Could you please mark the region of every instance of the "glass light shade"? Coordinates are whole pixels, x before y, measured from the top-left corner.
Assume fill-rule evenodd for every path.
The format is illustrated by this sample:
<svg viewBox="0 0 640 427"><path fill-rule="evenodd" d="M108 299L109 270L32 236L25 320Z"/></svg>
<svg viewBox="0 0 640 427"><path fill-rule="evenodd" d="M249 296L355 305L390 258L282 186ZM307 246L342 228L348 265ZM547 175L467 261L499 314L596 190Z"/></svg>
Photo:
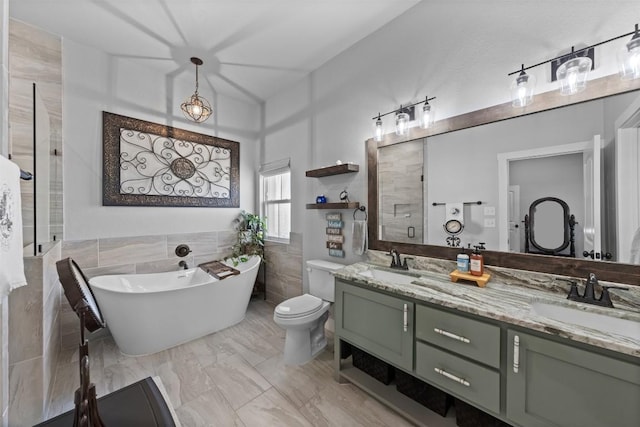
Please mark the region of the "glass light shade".
<svg viewBox="0 0 640 427"><path fill-rule="evenodd" d="M410 118L408 114L404 112L401 111L396 114L396 134L400 136L409 134L408 133L409 125L409 120Z"/></svg>
<svg viewBox="0 0 640 427"><path fill-rule="evenodd" d="M620 68L620 74L622 79L627 80L638 78L640 78L640 33L635 33L631 40L618 54L618 60Z"/></svg>
<svg viewBox="0 0 640 427"><path fill-rule="evenodd" d="M181 104L181 108L186 118L195 122L199 123L207 120L212 113L212 109L209 103L205 98L201 97L196 93L195 93L186 100Z"/></svg>
<svg viewBox="0 0 640 427"><path fill-rule="evenodd" d="M422 110L421 123L421 127L426 130L429 126L433 124L434 120L434 111L431 105L430 105L427 100L423 106Z"/></svg>
<svg viewBox="0 0 640 427"><path fill-rule="evenodd" d="M374 136L375 140L379 142L383 140L383 129L382 125L383 125L382 121L380 117L379 116L376 120L375 125L375 132Z"/></svg>
<svg viewBox="0 0 640 427"><path fill-rule="evenodd" d="M523 107L529 105L533 102L533 97L536 81L535 76L529 75L522 71L513 81L510 87L512 103L513 107Z"/></svg>
<svg viewBox="0 0 640 427"><path fill-rule="evenodd" d="M581 92L586 89L586 85L588 74L592 66L592 62L590 58L586 57L574 57L563 63L556 71L556 76L561 85L560 90L561 95L571 95Z"/></svg>

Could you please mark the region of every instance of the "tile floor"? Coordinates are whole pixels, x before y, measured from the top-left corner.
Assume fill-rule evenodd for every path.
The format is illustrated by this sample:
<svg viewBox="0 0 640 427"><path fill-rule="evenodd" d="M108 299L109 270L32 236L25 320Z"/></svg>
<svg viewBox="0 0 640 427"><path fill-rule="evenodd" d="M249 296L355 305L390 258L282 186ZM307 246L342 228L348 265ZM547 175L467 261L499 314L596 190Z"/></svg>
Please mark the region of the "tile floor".
<svg viewBox="0 0 640 427"><path fill-rule="evenodd" d="M90 342L91 378L100 396L149 376L160 376L183 427L202 426L408 426L413 425L353 385L337 383L333 378L333 353L329 350L303 366L287 366L282 363L285 332L272 321L273 305L261 300L251 300L245 320L240 324L183 345L148 356L134 357L123 356L110 336ZM63 351L56 373L49 418L73 408L73 392L77 387L77 350ZM454 426L456 422L449 417L445 419L435 415L430 427Z"/></svg>

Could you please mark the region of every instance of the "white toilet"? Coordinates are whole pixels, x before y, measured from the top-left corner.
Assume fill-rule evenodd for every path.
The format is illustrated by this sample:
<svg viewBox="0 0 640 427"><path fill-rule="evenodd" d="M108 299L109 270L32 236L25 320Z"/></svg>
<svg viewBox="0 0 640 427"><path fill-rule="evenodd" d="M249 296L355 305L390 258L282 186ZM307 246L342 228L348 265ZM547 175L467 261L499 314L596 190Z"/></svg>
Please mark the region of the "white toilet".
<svg viewBox="0 0 640 427"><path fill-rule="evenodd" d="M286 330L286 334L284 354L284 363L290 365L300 365L309 361L325 348L327 343L324 332L324 325L328 318L330 303L334 302L334 294L335 286L333 272L344 267L344 265L322 260L308 260L306 263L307 267L309 284L309 293L289 299L281 303L275 308L274 317L274 322Z"/></svg>

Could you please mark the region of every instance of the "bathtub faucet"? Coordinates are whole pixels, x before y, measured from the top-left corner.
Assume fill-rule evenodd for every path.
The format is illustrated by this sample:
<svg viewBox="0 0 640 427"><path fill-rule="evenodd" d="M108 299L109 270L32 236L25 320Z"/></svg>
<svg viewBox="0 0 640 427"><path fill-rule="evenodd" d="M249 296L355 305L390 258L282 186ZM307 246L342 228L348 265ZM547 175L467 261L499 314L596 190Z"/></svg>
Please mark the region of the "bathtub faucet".
<svg viewBox="0 0 640 427"><path fill-rule="evenodd" d="M175 254L179 257L184 257L188 255L188 254L192 252L188 245L184 244L179 244L175 249Z"/></svg>
<svg viewBox="0 0 640 427"><path fill-rule="evenodd" d="M187 268L188 270L188 266L186 261L183 260L179 262L179 266L186 270Z"/></svg>

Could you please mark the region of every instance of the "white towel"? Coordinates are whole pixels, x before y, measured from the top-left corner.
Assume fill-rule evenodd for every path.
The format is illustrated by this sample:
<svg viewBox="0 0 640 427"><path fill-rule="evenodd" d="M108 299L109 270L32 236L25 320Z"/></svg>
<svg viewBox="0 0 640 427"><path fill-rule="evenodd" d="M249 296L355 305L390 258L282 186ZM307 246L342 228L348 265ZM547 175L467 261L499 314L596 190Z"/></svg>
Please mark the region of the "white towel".
<svg viewBox="0 0 640 427"><path fill-rule="evenodd" d="M354 220L352 228L352 249L356 255L362 255L366 252L367 246L367 222L364 220Z"/></svg>
<svg viewBox="0 0 640 427"><path fill-rule="evenodd" d="M10 291L18 287L26 285L26 279L24 274L23 253L22 219L21 213L20 168L0 154L0 298L8 295Z"/></svg>
<svg viewBox="0 0 640 427"><path fill-rule="evenodd" d="M630 263L635 264L640 264L640 228L638 228L634 234L631 245L630 252Z"/></svg>

